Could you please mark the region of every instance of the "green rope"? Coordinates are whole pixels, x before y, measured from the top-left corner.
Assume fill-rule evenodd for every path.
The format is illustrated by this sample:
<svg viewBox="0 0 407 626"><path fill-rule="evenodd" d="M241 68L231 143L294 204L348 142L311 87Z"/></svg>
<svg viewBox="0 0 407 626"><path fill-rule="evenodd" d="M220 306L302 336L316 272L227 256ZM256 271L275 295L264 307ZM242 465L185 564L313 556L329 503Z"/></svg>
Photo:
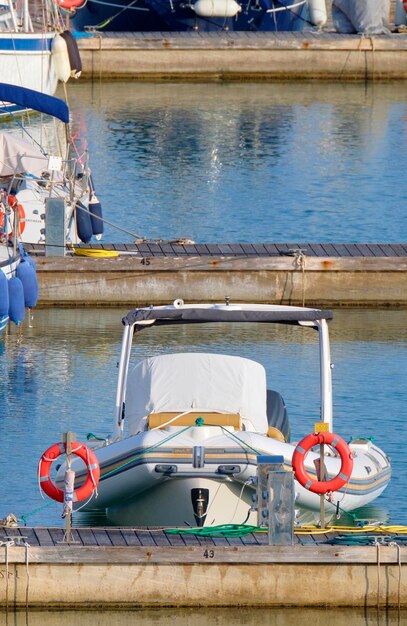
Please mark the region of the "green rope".
<svg viewBox="0 0 407 626"><path fill-rule="evenodd" d="M114 469L106 473L101 476L103 479L115 473L119 470L128 465L148 454L150 452L158 448L174 438L182 434L195 426L187 426L182 430L173 434L164 440L159 442L156 444L148 448L131 459L120 465Z"/></svg>
<svg viewBox="0 0 407 626"><path fill-rule="evenodd" d="M225 428L222 426L220 426L221 430L225 432L225 434L229 435L236 439L240 444L242 448L246 447L253 451L257 456L261 455L262 453L254 448L248 444L239 439L235 434L229 431Z"/></svg>
<svg viewBox="0 0 407 626"><path fill-rule="evenodd" d="M109 472L102 474L103 479L115 473L130 464L146 455L150 452L158 448L174 438L182 434L188 430L196 426L200 426L204 425L204 421L202 417L198 417L194 425L187 426L182 430L180 432L174 433L164 440L152 446ZM240 444L242 448L246 447L253 451L257 456L262 453L256 450L248 444L242 441L232 433L224 428L223 426L220 426L221 430L227 434L235 438Z"/></svg>
<svg viewBox="0 0 407 626"><path fill-rule="evenodd" d="M26 526L26 520L33 515L38 512L50 506L55 502L53 501L51 501L25 514L20 517L20 520L23 521L25 526Z"/></svg>
<svg viewBox="0 0 407 626"><path fill-rule="evenodd" d="M265 532L265 530L256 526L237 524L225 524L211 527L187 528L181 528L165 529L165 533L169 534L188 535L192 535L206 537L241 537L256 532Z"/></svg>
<svg viewBox="0 0 407 626"><path fill-rule="evenodd" d="M378 538L380 538L380 544L388 545L389 543L396 542L400 542L404 545L407 541L407 537L398 535L372 535L368 534L364 535L356 535L347 534L343 535L340 535L328 541L329 544L336 545L334 544L341 545L341 544L348 545L373 545L378 543Z"/></svg>

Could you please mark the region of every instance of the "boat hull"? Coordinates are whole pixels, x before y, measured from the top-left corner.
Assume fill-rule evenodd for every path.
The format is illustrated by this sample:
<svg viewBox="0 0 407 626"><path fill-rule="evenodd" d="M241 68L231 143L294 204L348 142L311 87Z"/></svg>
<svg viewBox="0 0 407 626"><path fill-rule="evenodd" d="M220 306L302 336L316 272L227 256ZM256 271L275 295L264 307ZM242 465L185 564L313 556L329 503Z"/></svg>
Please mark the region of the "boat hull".
<svg viewBox="0 0 407 626"><path fill-rule="evenodd" d="M146 0L137 4L137 10L124 8L129 2L118 0L116 9L111 8L90 2L86 4L84 8L78 11L72 20L77 30L100 28L104 30L121 31L193 31L208 32L228 30L233 31L302 31L304 27L309 26L307 4L298 3L291 0L265 0L240 2L241 10L233 17L217 17L211 16L205 17L196 14L189 3L181 0ZM268 13L274 9L279 9L275 12ZM124 9L120 13L120 5ZM114 19L108 21L115 15Z"/></svg>
<svg viewBox="0 0 407 626"><path fill-rule="evenodd" d="M226 437L219 427L198 427L171 439L171 447L166 441L176 429L168 428L167 432L149 431L94 449L101 467L101 477L98 487L98 496L85 503L77 504L85 511L105 511L109 521L115 524L174 526L234 523L256 523L257 515L253 508L258 453L284 455L284 466L287 471L292 470L291 462L294 446L256 433L240 432ZM368 440L351 447L355 458L351 479L343 488L333 494L332 501L326 503L327 514L335 514L337 510L350 511L368 504L378 497L388 484L391 474L390 464L384 453ZM314 512L317 520L321 498L295 482L297 512ZM340 472L340 458L330 453L324 457L329 479ZM307 455L306 470L316 480L315 460L320 456L312 451ZM196 467L195 452L197 446L203 450L204 462L203 467ZM203 510L197 511L197 498L200 489L205 500ZM86 472L77 470L77 485L82 484ZM58 472L58 480L63 483L64 467ZM236 435L241 442L236 444Z"/></svg>
<svg viewBox="0 0 407 626"><path fill-rule="evenodd" d="M54 33L35 33L31 34L23 33L0 33L0 74L2 82L35 90L50 95L55 93L58 82L53 63L51 49L51 43L54 37ZM7 111L1 113L14 112L22 108L15 105L10 105Z"/></svg>

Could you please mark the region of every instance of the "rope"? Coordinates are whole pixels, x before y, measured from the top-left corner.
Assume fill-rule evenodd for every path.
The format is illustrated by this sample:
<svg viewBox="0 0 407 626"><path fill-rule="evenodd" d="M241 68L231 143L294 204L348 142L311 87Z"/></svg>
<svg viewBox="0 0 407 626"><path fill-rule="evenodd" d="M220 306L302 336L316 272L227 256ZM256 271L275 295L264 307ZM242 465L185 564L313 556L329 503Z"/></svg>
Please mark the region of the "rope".
<svg viewBox="0 0 407 626"><path fill-rule="evenodd" d="M39 507L38 507L30 512L25 514L20 517L21 521L24 521L24 526L28 525L26 523L27 518L30 517L36 513L50 506L54 503L54 501L50 501L43 505ZM42 496L42 491L39 487L42 497L44 498L43 494Z"/></svg>
<svg viewBox="0 0 407 626"><path fill-rule="evenodd" d="M30 578L29 571L29 549L30 545L28 542L24 542L25 550L25 555L26 577L26 592L25 596L26 602L26 610L28 610L29 587Z"/></svg>
<svg viewBox="0 0 407 626"><path fill-rule="evenodd" d="M380 542L376 540L377 556L377 609L379 609L380 605Z"/></svg>
<svg viewBox="0 0 407 626"><path fill-rule="evenodd" d="M153 430L151 431L162 429L169 425L181 417L190 413L193 412L193 409L190 409L173 417L169 420L163 424L161 424L149 430Z"/></svg>
<svg viewBox="0 0 407 626"><path fill-rule="evenodd" d="M201 536L244 536L253 533L268 533L268 528L249 525L243 524L227 524L223 525L198 528L176 528L164 529L164 532L171 534L191 534ZM294 534L297 536L313 534L313 535L333 533L346 529L349 534L364 532L365 529L350 527L330 526L324 529L309 524L308 526L294 527ZM368 536L358 537L353 541L351 536L345 536L332 539L329 543L357 543L360 545L365 545L374 541L376 545L383 545L383 540L380 544L377 537L370 537ZM371 531L385 533L390 529L396 528L401 529L407 534L407 527L391 527L380 526L376 527L371 527ZM401 580L401 555L399 554L400 582ZM378 562L380 566L380 552L378 555ZM388 545L398 545L393 542ZM394 540L394 536L388 538Z"/></svg>
<svg viewBox="0 0 407 626"><path fill-rule="evenodd" d="M134 0L128 5L124 6L116 4L104 2L100 0L89 0L97 3L95 4L100 4L105 6L116 7L121 9L115 14L111 16L104 21L96 25L91 27L92 31L97 29L101 30L110 24L113 20L119 16L128 9L133 10L150 11L150 8L138 7L132 6L137 3L138 0Z"/></svg>
<svg viewBox="0 0 407 626"><path fill-rule="evenodd" d="M224 524L210 527L190 528L185 529L181 528L165 529L164 532L168 534L191 535L206 537L238 537L245 536L254 532L263 532L256 526L233 524Z"/></svg>
<svg viewBox="0 0 407 626"><path fill-rule="evenodd" d="M119 256L119 252L111 250L96 249L82 248L75 248L72 246L73 253L77 256L87 257L100 258L111 258Z"/></svg>
<svg viewBox="0 0 407 626"><path fill-rule="evenodd" d="M10 545L14 545L14 541L8 541L4 543L5 551L5 565L6 587L6 615L7 613L8 609L8 605L9 583L9 557L8 552Z"/></svg>
<svg viewBox="0 0 407 626"><path fill-rule="evenodd" d="M398 580L398 589L397 593L398 601L397 599L398 617L398 625L400 622L401 598L401 574L402 576L401 567L401 548L399 544L393 541L388 545L395 547L396 547L397 551L398 573L399 573Z"/></svg>
<svg viewBox="0 0 407 626"><path fill-rule="evenodd" d="M235 434L229 431L225 428L223 426L219 426L225 434L230 436L232 437L239 442L242 448L247 448L251 450L258 456L262 454L262 452L257 450L248 444L239 439Z"/></svg>
<svg viewBox="0 0 407 626"><path fill-rule="evenodd" d="M305 4L307 0L302 0L300 1L290 5L286 5L276 8L269 9L265 12L267 13L275 13L287 10L290 10L299 6L301 6Z"/></svg>
<svg viewBox="0 0 407 626"><path fill-rule="evenodd" d="M139 459L146 455L153 450L158 448L174 438L180 435L188 430L194 426L188 426L179 432L173 434L164 440L155 445L148 448L144 451L133 457L133 458L118 466L112 470L102 475L103 479L108 477L116 473L117 471Z"/></svg>
<svg viewBox="0 0 407 626"><path fill-rule="evenodd" d="M302 306L305 307L305 268L306 258L303 249L293 249L294 259L294 267L302 272Z"/></svg>

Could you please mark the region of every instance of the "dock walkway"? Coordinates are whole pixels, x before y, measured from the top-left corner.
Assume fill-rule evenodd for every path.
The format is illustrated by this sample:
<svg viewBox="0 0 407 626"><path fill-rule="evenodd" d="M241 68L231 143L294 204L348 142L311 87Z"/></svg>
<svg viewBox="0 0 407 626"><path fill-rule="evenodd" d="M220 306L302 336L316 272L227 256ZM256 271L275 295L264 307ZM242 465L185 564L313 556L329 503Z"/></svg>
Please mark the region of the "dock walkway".
<svg viewBox="0 0 407 626"><path fill-rule="evenodd" d="M73 256L44 256L44 251L35 246L25 245L27 251L37 256L37 271L40 289L40 306L136 306L168 303L180 297L187 302L220 302L228 295L232 301L338 307L343 306L390 307L407 306L407 243L378 244L296 243L261 243L203 244L162 241L148 241L134 244L98 244L83 246L92 250L116 250L119 254L114 258L100 258Z"/></svg>
<svg viewBox="0 0 407 626"><path fill-rule="evenodd" d="M407 545L396 537L386 544L379 539L376 545L330 545L326 535L298 537L294 546L268 546L266 535L256 533L243 537L198 537L191 535L168 535L163 529L105 528L75 528L72 533L76 543L63 543L63 528L22 528L0 529L0 607L17 608L27 607L198 606L315 606L407 607Z"/></svg>
<svg viewBox="0 0 407 626"><path fill-rule="evenodd" d="M407 78L407 33L373 36L347 35L330 32L307 31L299 32L248 32L222 31L222 32L98 32L77 39L83 65L83 77L95 79L181 80L308 80L312 79L327 80L402 80Z"/></svg>

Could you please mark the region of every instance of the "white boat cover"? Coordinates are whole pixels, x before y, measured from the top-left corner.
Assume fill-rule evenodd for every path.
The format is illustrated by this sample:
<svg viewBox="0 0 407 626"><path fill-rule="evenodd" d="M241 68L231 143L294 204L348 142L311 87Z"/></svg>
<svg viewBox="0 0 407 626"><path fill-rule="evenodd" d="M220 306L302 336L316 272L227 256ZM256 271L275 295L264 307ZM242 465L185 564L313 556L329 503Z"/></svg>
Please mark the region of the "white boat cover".
<svg viewBox="0 0 407 626"><path fill-rule="evenodd" d="M362 33L367 35L390 34L389 26L390 0L333 0L332 5L332 15L334 27L338 33Z"/></svg>
<svg viewBox="0 0 407 626"><path fill-rule="evenodd" d="M247 429L266 434L268 426L266 412L266 375L264 367L257 362L236 356L200 353L181 354L162 355L142 360L128 374L126 394L126 416L130 435L144 429L146 418L149 414L162 412L209 411L240 414Z"/></svg>
<svg viewBox="0 0 407 626"><path fill-rule="evenodd" d="M12 176L26 172L39 177L43 171L48 170L48 160L38 147L10 133L0 133L0 177Z"/></svg>

